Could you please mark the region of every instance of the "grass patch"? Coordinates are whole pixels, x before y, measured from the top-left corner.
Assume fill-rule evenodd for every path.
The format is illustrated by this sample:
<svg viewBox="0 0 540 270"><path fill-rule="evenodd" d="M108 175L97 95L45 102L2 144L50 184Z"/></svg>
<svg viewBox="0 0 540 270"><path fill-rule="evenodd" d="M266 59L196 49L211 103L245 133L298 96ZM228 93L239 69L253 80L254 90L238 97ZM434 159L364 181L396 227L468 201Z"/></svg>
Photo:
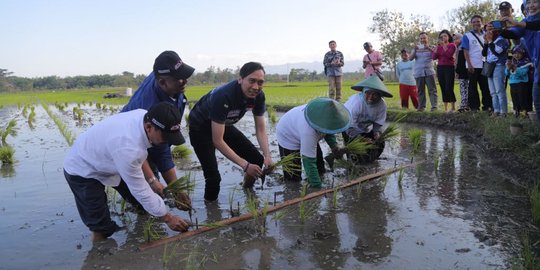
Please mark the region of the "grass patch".
<svg viewBox="0 0 540 270"><path fill-rule="evenodd" d="M529 197L531 205L532 216L533 220L536 224L540 224L540 189L539 191L540 185L538 181L536 181L529 192Z"/></svg>

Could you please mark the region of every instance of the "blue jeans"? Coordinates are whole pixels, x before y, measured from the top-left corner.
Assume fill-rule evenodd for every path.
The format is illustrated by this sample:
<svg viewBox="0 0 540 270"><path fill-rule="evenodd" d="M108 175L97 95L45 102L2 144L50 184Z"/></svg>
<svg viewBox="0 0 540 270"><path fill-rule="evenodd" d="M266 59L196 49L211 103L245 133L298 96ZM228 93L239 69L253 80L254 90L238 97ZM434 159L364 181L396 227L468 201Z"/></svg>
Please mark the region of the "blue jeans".
<svg viewBox="0 0 540 270"><path fill-rule="evenodd" d="M505 88L505 66L501 64L497 64L493 72L493 76L488 78L488 82L490 93L492 98L493 110L496 113L504 113L506 114L508 110L506 89Z"/></svg>

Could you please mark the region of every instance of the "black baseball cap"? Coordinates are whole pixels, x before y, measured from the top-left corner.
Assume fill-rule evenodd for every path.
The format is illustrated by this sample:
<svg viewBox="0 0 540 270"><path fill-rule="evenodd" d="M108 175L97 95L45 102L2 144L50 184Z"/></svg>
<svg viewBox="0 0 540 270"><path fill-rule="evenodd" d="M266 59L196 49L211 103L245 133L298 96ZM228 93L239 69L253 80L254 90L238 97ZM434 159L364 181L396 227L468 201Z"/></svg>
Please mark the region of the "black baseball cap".
<svg viewBox="0 0 540 270"><path fill-rule="evenodd" d="M185 140L183 136L180 131L181 116L178 108L168 102L161 102L152 106L146 114L145 119L161 130L164 138L168 144L175 145L179 145L185 143Z"/></svg>
<svg viewBox="0 0 540 270"><path fill-rule="evenodd" d="M366 49L370 47L372 47L372 44L370 42L366 42L363 44L363 48Z"/></svg>
<svg viewBox="0 0 540 270"><path fill-rule="evenodd" d="M498 8L499 10L506 9L511 9L512 7L512 6L509 2L505 1L504 1L499 4L499 8Z"/></svg>
<svg viewBox="0 0 540 270"><path fill-rule="evenodd" d="M192 67L184 63L176 52L172 51L164 51L156 58L154 63L153 70L156 75L166 75L171 76L179 80L189 78L193 73L195 69Z"/></svg>

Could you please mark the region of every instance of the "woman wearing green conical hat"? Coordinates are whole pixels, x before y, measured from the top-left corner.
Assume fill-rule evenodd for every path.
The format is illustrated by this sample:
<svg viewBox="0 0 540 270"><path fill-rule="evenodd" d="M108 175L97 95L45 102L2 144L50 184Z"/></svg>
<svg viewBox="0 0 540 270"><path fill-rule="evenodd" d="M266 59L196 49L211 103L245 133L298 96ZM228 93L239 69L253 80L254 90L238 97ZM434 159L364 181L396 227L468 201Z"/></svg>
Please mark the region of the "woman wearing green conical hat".
<svg viewBox="0 0 540 270"><path fill-rule="evenodd" d="M315 99L304 105L298 106L290 110L281 117L276 127L278 145L281 157L294 153L300 153L302 166L308 179L308 183L312 187L318 188L323 186L319 175L325 172L324 163L322 152L318 142L324 138L334 152L338 151L337 143L334 134L347 130L350 124L350 114L343 104L332 99L324 97L320 97ZM291 174L284 171L285 180L301 181L301 171Z"/></svg>
<svg viewBox="0 0 540 270"><path fill-rule="evenodd" d="M351 126L344 133L345 140L348 141L360 136L374 140L377 146L377 151L370 153L368 158L362 158L366 161L371 161L379 157L384 147L384 141L377 142L380 137L382 132L382 128L386 121L387 107L383 97L393 97L381 80L376 76L370 76L370 77L350 87L354 90L360 91L360 93L351 96L344 106L351 112Z"/></svg>

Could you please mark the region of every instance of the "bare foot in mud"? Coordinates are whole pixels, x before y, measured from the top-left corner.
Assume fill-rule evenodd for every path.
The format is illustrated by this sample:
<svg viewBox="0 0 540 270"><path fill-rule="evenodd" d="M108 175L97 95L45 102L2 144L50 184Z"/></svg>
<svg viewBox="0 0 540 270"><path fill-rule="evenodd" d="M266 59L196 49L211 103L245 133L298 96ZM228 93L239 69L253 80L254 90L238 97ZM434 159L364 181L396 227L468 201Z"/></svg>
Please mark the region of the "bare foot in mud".
<svg viewBox="0 0 540 270"><path fill-rule="evenodd" d="M97 232L92 232L92 234L91 238L92 242L98 242L106 240L107 238L103 233Z"/></svg>

